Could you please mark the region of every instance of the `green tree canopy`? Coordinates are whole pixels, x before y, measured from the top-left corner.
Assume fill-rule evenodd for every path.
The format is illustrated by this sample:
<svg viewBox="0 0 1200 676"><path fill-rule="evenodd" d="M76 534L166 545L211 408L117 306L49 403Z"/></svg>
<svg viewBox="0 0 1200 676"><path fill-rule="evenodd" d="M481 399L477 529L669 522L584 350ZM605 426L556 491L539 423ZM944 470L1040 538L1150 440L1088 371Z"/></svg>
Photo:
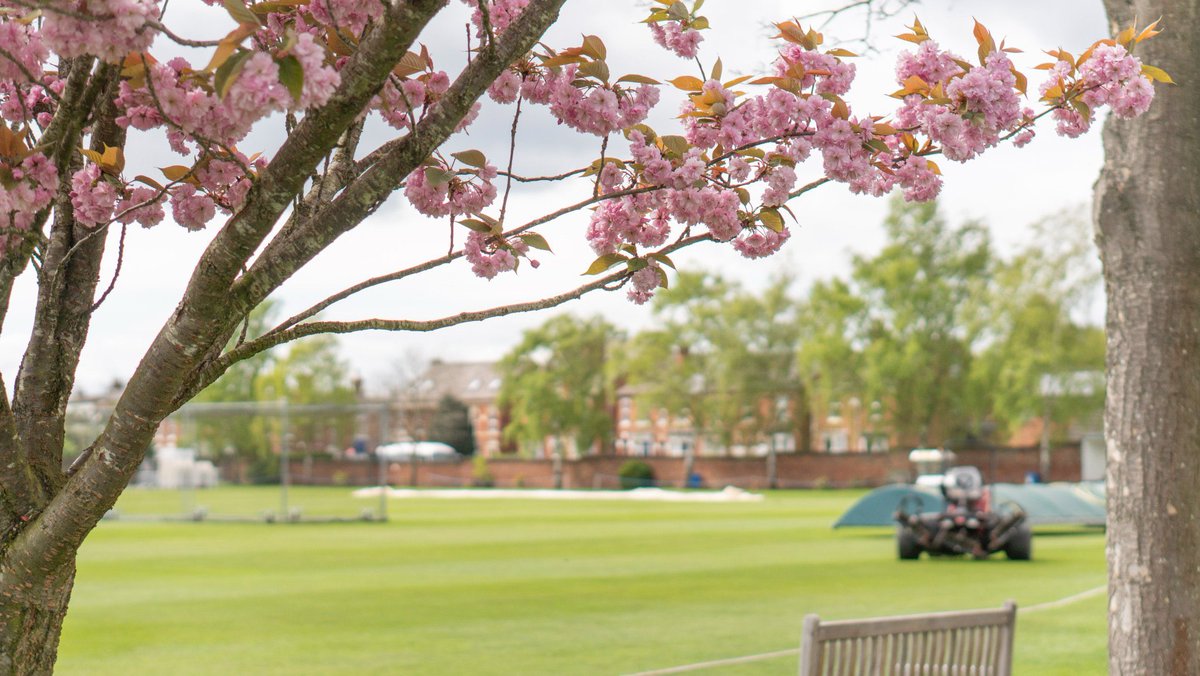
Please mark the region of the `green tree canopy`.
<svg viewBox="0 0 1200 676"><path fill-rule="evenodd" d="M623 334L611 324L601 318L580 319L570 315L562 315L549 320L539 327L525 332L520 343L499 362L498 367L502 382L499 398L500 405L509 407L511 421L505 428L506 438L537 445L549 437L573 439L579 452L584 452L598 444L601 449L607 448L612 438L614 425L611 411L614 404L612 377L606 365L612 349L623 339Z"/></svg>

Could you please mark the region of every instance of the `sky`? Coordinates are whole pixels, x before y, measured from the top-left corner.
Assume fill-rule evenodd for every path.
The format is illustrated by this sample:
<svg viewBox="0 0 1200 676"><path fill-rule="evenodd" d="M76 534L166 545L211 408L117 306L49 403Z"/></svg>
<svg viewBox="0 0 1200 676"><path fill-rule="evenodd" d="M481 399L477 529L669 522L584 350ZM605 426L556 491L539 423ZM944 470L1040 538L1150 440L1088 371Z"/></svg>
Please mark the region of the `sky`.
<svg viewBox="0 0 1200 676"><path fill-rule="evenodd" d="M1030 79L1031 94L1040 80L1032 66L1047 59L1041 50L1062 47L1077 54L1108 31L1099 0L1028 1L926 0L890 19L870 25L870 43L876 51L853 60L859 72L848 99L856 113L886 114L895 109L895 56L911 45L894 38L916 14L940 45L969 56L975 52L972 18L982 21L996 37L1026 52L1013 58ZM967 164L940 161L945 183L938 203L952 224L974 219L987 224L1001 253L1028 241L1031 224L1066 208L1090 209L1091 191L1104 160L1098 124L1080 140L1059 139L1050 124L1042 124L1035 142L1022 149L1001 145ZM125 239L123 264L114 290L96 314L78 372L77 388L89 393L127 379L178 301L192 268L218 226L193 234L171 223L150 229L130 228ZM487 280L474 277L465 261L363 293L328 309L321 318L343 320L369 318L427 319L538 298L567 290L587 281L581 275L594 256L583 238L588 212L580 212L539 228L555 253L536 252L541 266ZM679 268L716 271L754 290L780 271L794 275L802 285L844 274L853 254L872 255L882 247L886 199L852 195L842 185L829 184L788 204L799 218L788 244L773 258L749 262L727 246L706 243L672 256ZM653 322L647 307L634 306L620 293L597 292L557 309L489 320L424 334L367 332L339 337L342 355L372 391L385 387L396 363L414 359L489 360L499 358L518 341L522 332L561 312L600 316L633 332ZM286 317L351 284L444 254L450 242L446 223L421 217L397 193L373 216L337 242L273 295ZM656 46L639 20L647 14L645 0L569 0L561 18L543 40L556 48L579 45L581 34L598 34L606 41L612 73L637 73L663 80L695 72L697 67ZM708 69L719 56L726 76L766 73L777 47L771 22L849 3L771 0L707 0L702 12L712 20L698 57ZM529 175L556 173L583 166L598 156L598 140L559 127L542 107L527 107L520 118L514 172ZM17 283L0 339L0 371L11 384L30 332L36 289L29 271ZM497 166L506 159L513 108L487 102L469 132L452 137L448 150L482 149ZM422 34L438 66L453 74L465 60L466 9L457 1ZM590 186L576 183L516 187L510 199L508 223L529 220L590 194ZM218 37L232 27L222 12L197 3L172 3L165 22L192 39ZM126 174L157 174L155 167L181 163L158 134L131 134ZM281 119L263 121L239 148L269 154L281 140ZM861 37L865 28L864 15L849 13L824 28L827 42ZM678 97L667 90L649 124L661 133L673 133ZM115 270L118 230L111 231L100 287L106 286ZM161 37L150 51L161 59L181 52L201 63L208 54L179 51ZM369 127L364 148L383 143L389 130L381 125ZM629 153L623 139L613 138L610 153ZM802 183L819 175L810 165L798 171Z"/></svg>

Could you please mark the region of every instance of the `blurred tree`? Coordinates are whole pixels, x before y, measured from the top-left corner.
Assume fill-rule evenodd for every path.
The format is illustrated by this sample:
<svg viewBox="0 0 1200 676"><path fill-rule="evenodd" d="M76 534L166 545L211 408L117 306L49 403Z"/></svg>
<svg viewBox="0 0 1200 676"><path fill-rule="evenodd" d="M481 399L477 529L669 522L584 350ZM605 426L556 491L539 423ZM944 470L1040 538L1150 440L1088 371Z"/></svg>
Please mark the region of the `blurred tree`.
<svg viewBox="0 0 1200 676"><path fill-rule="evenodd" d="M792 277L777 276L760 295L749 292L715 274L682 272L673 286L657 295L653 306L658 328L638 334L630 344L623 369L645 403L663 410L672 417L688 417L695 437L688 451L703 450L703 438L711 434L724 448L770 444L775 434L791 434L802 446L808 443L808 400L806 387L797 372L796 347L799 336L797 305L791 294Z"/></svg>
<svg viewBox="0 0 1200 676"><path fill-rule="evenodd" d="M586 453L595 446L602 451L610 446L614 427L612 412L614 401L612 376L607 365L611 347L623 339L622 333L602 318L580 319L570 315L562 315L549 320L539 327L525 332L520 343L499 362L497 367L502 381L498 402L509 409L511 421L505 428L505 436L509 439L538 447L551 437L555 440L557 457L559 440L566 439L578 453Z"/></svg>
<svg viewBox="0 0 1200 676"><path fill-rule="evenodd" d="M931 202L911 204L895 198L884 224L887 236L886 246L874 257L855 256L849 283L824 285L809 309L833 309L828 326L817 333L822 337L806 356L827 369L829 391L858 381L851 370L859 370L868 395L885 403L891 427L902 443L937 444L963 433L964 422L980 417L964 396L971 368L972 350L980 330L980 303L994 263L988 231L977 222L950 228Z"/></svg>
<svg viewBox="0 0 1200 676"><path fill-rule="evenodd" d="M250 411L245 412L189 417L185 412L182 444L195 446L201 455L212 457L222 454L231 454L250 461L268 457L270 453L269 439L264 435L259 416ZM199 393L193 400L200 403L245 403L258 401L257 385L261 377L272 368L277 357L275 350L258 354L233 366L218 379ZM255 309L247 318L245 335L259 335L274 325L277 305L274 301L267 301ZM235 346L242 332L230 339L228 348Z"/></svg>
<svg viewBox="0 0 1200 676"><path fill-rule="evenodd" d="M695 454L703 451L707 434L715 431L719 405L719 378L715 365L713 334L720 314L720 304L737 287L718 275L708 273L683 271L670 288L659 292L652 304L656 328L640 332L625 346L620 370L628 383L633 386L642 405L661 410L671 419L689 419L693 438L685 448L685 476L691 473L691 462Z"/></svg>
<svg viewBox="0 0 1200 676"><path fill-rule="evenodd" d="M440 400L434 415L428 436L429 440L445 443L454 448L458 453L469 456L475 454L475 445L474 432L470 417L468 406L458 399L450 395L445 395Z"/></svg>
<svg viewBox="0 0 1200 676"><path fill-rule="evenodd" d="M337 339L331 335L320 335L291 344L284 355L276 358L270 368L261 374L255 383L256 398L263 401L284 400L288 407L313 406L348 407L356 403L358 396L351 382L349 368L339 355ZM293 453L306 456L322 452L336 452L350 444L354 431L355 415L353 411L334 408L327 411L305 412L289 412L288 429ZM279 418L269 418L269 425L275 439L282 432Z"/></svg>
<svg viewBox="0 0 1200 676"><path fill-rule="evenodd" d="M1087 323L1088 311L1099 290L1101 277L1097 250L1090 240L1090 227L1078 208L1058 213L1034 225L1033 241L1010 260L996 263L989 290L981 335L984 344L972 366L970 397L981 404L1002 431L1010 431L1029 418L1047 415L1052 422L1060 424L1101 412L1103 405L1103 386L1096 387L1093 392L1063 392L1048 402L1042 391L1043 377L1061 381L1079 373L1101 375L1105 365L1105 339L1103 329Z"/></svg>

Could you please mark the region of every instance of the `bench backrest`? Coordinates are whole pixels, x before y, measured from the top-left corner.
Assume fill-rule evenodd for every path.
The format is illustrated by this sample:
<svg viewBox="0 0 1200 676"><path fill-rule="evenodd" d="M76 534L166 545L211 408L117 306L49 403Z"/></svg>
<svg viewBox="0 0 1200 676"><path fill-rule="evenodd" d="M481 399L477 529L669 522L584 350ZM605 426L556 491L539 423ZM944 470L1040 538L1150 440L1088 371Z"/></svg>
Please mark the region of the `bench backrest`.
<svg viewBox="0 0 1200 676"><path fill-rule="evenodd" d="M1002 609L949 612L842 621L822 622L817 615L806 615L801 646L800 676L915 676L928 674L942 676L1011 676L1012 649L1016 612L1016 604L1009 600Z"/></svg>

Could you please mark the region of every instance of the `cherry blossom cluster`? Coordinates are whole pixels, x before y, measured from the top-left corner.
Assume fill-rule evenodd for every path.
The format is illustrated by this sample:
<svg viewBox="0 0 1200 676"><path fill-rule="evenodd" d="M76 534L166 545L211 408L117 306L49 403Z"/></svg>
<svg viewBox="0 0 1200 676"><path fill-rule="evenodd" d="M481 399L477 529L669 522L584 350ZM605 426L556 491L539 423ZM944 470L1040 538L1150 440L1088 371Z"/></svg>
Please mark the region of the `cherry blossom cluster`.
<svg viewBox="0 0 1200 676"><path fill-rule="evenodd" d="M29 154L19 161L0 162L0 231L13 229L28 230L32 225L36 214L49 205L57 188L57 172L53 164L40 152ZM12 242L16 242L16 235L0 235L0 254L4 253Z"/></svg>
<svg viewBox="0 0 1200 676"><path fill-rule="evenodd" d="M118 63L130 52L141 51L149 47L157 33L149 24L158 18L159 9L155 0L72 0L55 3L55 7L45 11L42 25L39 32L47 47L61 57L69 58L90 54L109 62Z"/></svg>
<svg viewBox="0 0 1200 676"><path fill-rule="evenodd" d="M656 260L651 259L646 262L646 266L636 271L631 275L629 283L630 288L627 292L627 297L636 304L641 305L649 301L658 287L662 285L662 280L666 275Z"/></svg>
<svg viewBox="0 0 1200 676"><path fill-rule="evenodd" d="M656 43L683 58L692 59L696 57L703 37L699 31L709 27L708 18L696 14L704 0L697 0L690 9L681 1L677 0L654 0L657 6L652 7L650 14L645 20Z"/></svg>
<svg viewBox="0 0 1200 676"><path fill-rule="evenodd" d="M532 103L548 103L551 112L560 122L578 131L602 137L639 123L644 120L659 98L659 91L651 85L641 85L632 90L614 86L610 87L596 86L588 90L574 85L577 73L577 66L569 65L556 77L548 88L548 100L531 99Z"/></svg>
<svg viewBox="0 0 1200 676"><path fill-rule="evenodd" d="M378 0L321 0L314 2L309 2L304 7L316 21L325 26L347 31L354 35L361 35L367 24L381 16L385 5Z"/></svg>
<svg viewBox="0 0 1200 676"><path fill-rule="evenodd" d="M288 109L322 105L330 97L340 81L338 73L324 63L324 48L308 33L300 33L282 58L294 58L304 73L303 86L297 101L280 78L280 63L275 55L259 51L247 55L237 75L223 95L212 90L202 72L196 71L186 59L178 56L165 64L148 64L144 85L136 87L131 80L122 80L116 102L123 114L117 120L119 125L144 130L166 126L171 147L181 154L190 154L187 141L199 137L215 143L232 145L245 137L254 123L272 113Z"/></svg>
<svg viewBox="0 0 1200 676"><path fill-rule="evenodd" d="M486 0L481 8L479 0L462 0L466 4L474 9L471 20L476 28L476 36L482 39L485 35L483 10L486 10L490 26L494 34L498 37L504 33L529 4L529 0Z"/></svg>
<svg viewBox="0 0 1200 676"><path fill-rule="evenodd" d="M267 28L279 34L283 33L283 28L289 28L299 32L309 32L317 28L331 28L343 34L349 34L356 37L361 35L368 24L382 16L385 5L378 0L317 0L319 1L297 2L292 1L276 4L267 15ZM202 0L210 6L226 6L225 0Z"/></svg>
<svg viewBox="0 0 1200 676"><path fill-rule="evenodd" d="M683 23L679 21L666 21L668 22L650 24L650 29L655 42L665 49L673 52L683 58L693 58L698 54L699 44L704 40L700 32L694 29L684 27Z"/></svg>
<svg viewBox="0 0 1200 676"><path fill-rule="evenodd" d="M502 74L488 89L489 97L500 103L511 103L519 97L531 103L547 106L558 122L581 132L603 137L641 123L658 103L660 94L656 86L644 83L634 86L628 83L608 83L607 76L597 77L608 70L602 59L590 60L582 56L578 62L562 63L564 57L553 55L542 60L549 65L538 65L529 59ZM581 48L565 52L571 58L570 52L578 52Z"/></svg>
<svg viewBox="0 0 1200 676"><path fill-rule="evenodd" d="M820 152L823 177L848 184L850 191L881 196L899 187L908 200L934 200L942 186L941 172L929 156L940 153L952 161L967 161L1008 138L1020 146L1031 140L1037 114L1020 102L1027 85L1002 44L997 47L987 30L977 25L975 33L980 45L978 66L939 48L918 22L907 39L918 46L900 57L896 72L902 104L890 122L878 117L856 116L841 96L849 91L856 71L840 58L853 55L841 50L819 51L820 36L789 21L778 25L786 42L770 75L750 83L772 85L766 93L749 97L734 88L749 77L722 83L717 73L705 81L686 75L671 82L688 93L680 111L684 137L659 137L641 124L627 129L631 160L610 159L592 170L598 194L612 196L594 208L585 236L599 257L596 271L624 263L632 274L630 298L643 303L653 291L652 273L640 265L672 236L672 223L683 225L685 233L701 225L713 240L728 242L745 257L756 258L775 253L791 235L778 210L794 195L798 167L815 151ZM1068 55L1047 67L1051 79L1040 91L1059 121L1060 133L1076 134L1084 131L1095 109L1107 104L1121 117L1144 113L1153 97L1152 79L1170 80L1165 74L1144 66L1123 46L1137 41L1130 32L1122 42L1101 41L1076 61ZM515 78L498 86L511 97L518 84ZM758 206L745 186L760 186Z"/></svg>
<svg viewBox="0 0 1200 676"><path fill-rule="evenodd" d="M389 79L371 104L372 109L377 110L385 121L394 128L403 130L422 119L424 115L442 96L450 87L450 77L443 71L431 71L417 77L401 79L395 78ZM460 126L460 130L470 123L478 113L478 107L474 107Z"/></svg>
<svg viewBox="0 0 1200 676"><path fill-rule="evenodd" d="M43 78L44 85L25 84L17 80L0 80L0 118L20 125L31 121L44 128L49 125L57 105L52 95L61 95L66 80L48 75Z"/></svg>
<svg viewBox="0 0 1200 676"><path fill-rule="evenodd" d="M454 172L444 165L426 165L411 173L405 181L405 194L409 201L420 213L434 217L455 217L466 214L480 213L495 200L498 191L492 181L498 175L495 166L485 163L475 167L468 167Z"/></svg>
<svg viewBox="0 0 1200 676"><path fill-rule="evenodd" d="M1066 103L1054 111L1058 134L1073 138L1087 131L1093 118L1092 111L1102 106L1108 105L1118 117L1127 118L1138 116L1148 110L1155 93L1149 76L1144 74L1142 61L1127 51L1123 45L1100 43L1093 48L1086 59L1082 54L1078 63L1065 53L1049 67L1049 78L1038 88L1044 100L1058 100ZM1071 94L1081 92L1074 105L1070 104Z"/></svg>
<svg viewBox="0 0 1200 676"><path fill-rule="evenodd" d="M507 239L486 233L472 231L468 235L464 248L464 256L471 265L473 273L484 279L491 279L503 272L516 271L520 257L527 255L529 247L521 238L511 238ZM531 261L533 267L537 267L537 261Z"/></svg>
<svg viewBox="0 0 1200 676"><path fill-rule="evenodd" d="M42 70L42 64L49 57L49 51L42 39L40 32L36 31L32 24L26 24L16 21L0 21L0 44L11 57L0 58L0 80L27 83L36 79Z"/></svg>

